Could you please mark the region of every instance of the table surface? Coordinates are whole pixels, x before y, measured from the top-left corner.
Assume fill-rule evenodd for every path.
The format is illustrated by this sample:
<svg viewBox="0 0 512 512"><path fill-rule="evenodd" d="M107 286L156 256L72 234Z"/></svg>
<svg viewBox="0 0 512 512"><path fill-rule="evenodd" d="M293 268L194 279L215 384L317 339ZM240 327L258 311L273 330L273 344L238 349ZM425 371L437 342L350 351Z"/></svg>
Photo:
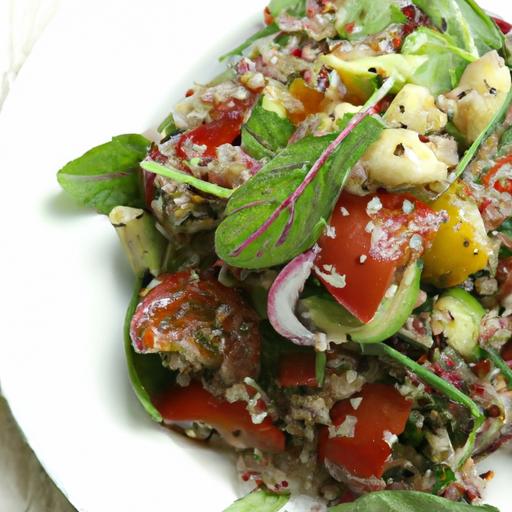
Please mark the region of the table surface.
<svg viewBox="0 0 512 512"><path fill-rule="evenodd" d="M52 482L25 441L9 410L7 402L0 395L0 512L74 512L74 508ZM0 0L0 109L19 71L37 40L58 8L61 0Z"/></svg>

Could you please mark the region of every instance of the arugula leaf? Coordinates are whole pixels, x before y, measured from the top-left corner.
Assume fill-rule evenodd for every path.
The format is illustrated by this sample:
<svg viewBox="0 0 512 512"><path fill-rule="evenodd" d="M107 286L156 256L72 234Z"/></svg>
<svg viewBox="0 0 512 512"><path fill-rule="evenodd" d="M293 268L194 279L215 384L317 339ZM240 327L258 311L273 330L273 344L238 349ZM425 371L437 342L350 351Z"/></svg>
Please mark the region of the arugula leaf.
<svg viewBox="0 0 512 512"><path fill-rule="evenodd" d="M139 165L145 170L171 179L177 182L189 185L203 192L222 198L228 198L234 193L233 189L229 189L200 179L176 169L171 168L161 164L151 161L144 161Z"/></svg>
<svg viewBox="0 0 512 512"><path fill-rule="evenodd" d="M271 0L268 6L268 8L273 18L277 18L281 13L286 12L292 16L299 17L299 18L305 16L306 12L306 0Z"/></svg>
<svg viewBox="0 0 512 512"><path fill-rule="evenodd" d="M435 27L452 38L459 47L478 57L493 49L501 49L504 45L504 36L488 15L472 0L414 0L415 4L429 16Z"/></svg>
<svg viewBox="0 0 512 512"><path fill-rule="evenodd" d="M240 55L256 41L263 38L267 37L280 31L279 27L274 23L272 23L257 32L251 36L246 40L239 46L227 53L219 57L219 61L223 61L230 57Z"/></svg>
<svg viewBox="0 0 512 512"><path fill-rule="evenodd" d="M155 422L162 422L162 416L154 406L151 400L151 396L167 386L173 381L173 374L162 366L160 358L158 354L150 354L144 355L136 353L133 348L130 335L130 324L139 300L139 296L143 280L142 278L138 278L135 284L133 294L131 300L127 309L124 324L124 347L129 376L133 390L139 401L146 411Z"/></svg>
<svg viewBox="0 0 512 512"><path fill-rule="evenodd" d="M426 55L430 58L418 68L414 75L413 83L427 87L435 95L440 95L456 87L460 81L461 76L469 63L477 59L470 53L457 47L450 37L425 27L421 27L406 38L400 52L405 55Z"/></svg>
<svg viewBox="0 0 512 512"><path fill-rule="evenodd" d="M242 149L255 159L272 158L277 151L285 147L295 130L294 126L288 119L284 119L274 112L264 109L261 100L254 108L250 117L246 124L243 125L241 133L242 141Z"/></svg>
<svg viewBox="0 0 512 512"><path fill-rule="evenodd" d="M430 494L412 491L383 491L366 494L354 502L340 505L330 508L328 512L500 512L496 508L488 505L480 506L474 506L462 503L458 503L436 496Z"/></svg>
<svg viewBox="0 0 512 512"><path fill-rule="evenodd" d="M150 141L141 135L135 134L127 134L114 137L109 142L93 148L80 157L66 164L57 174L57 179L62 188L79 202L86 206L95 208L99 213L107 214L116 206L120 204L133 207L144 207L143 195L139 183L139 163L145 158Z"/></svg>
<svg viewBox="0 0 512 512"><path fill-rule="evenodd" d="M321 168L317 176L306 187L294 205L293 210L287 209L282 211L275 221L262 236L236 254L237 249L263 225L283 202L287 200L302 184L310 169L330 144L337 138L338 134L331 134L321 137L307 137L285 148L245 184L235 191L227 205L226 218L216 230L216 251L220 258L234 266L246 268L264 268L280 264L291 259L311 247L321 234L330 215L349 172L371 143L375 142L383 129L382 122L371 116L364 119L348 136Z"/></svg>
<svg viewBox="0 0 512 512"><path fill-rule="evenodd" d="M265 490L257 490L238 500L225 510L223 512L252 512L256 511L261 512L278 512L282 507L286 505L289 500L289 495L278 495Z"/></svg>
<svg viewBox="0 0 512 512"><path fill-rule="evenodd" d="M407 23L407 18L402 12L394 0L380 0L376 3L375 0L347 0L338 9L336 17L336 29L341 37L350 40L357 40L366 38L368 36L381 32L393 23Z"/></svg>

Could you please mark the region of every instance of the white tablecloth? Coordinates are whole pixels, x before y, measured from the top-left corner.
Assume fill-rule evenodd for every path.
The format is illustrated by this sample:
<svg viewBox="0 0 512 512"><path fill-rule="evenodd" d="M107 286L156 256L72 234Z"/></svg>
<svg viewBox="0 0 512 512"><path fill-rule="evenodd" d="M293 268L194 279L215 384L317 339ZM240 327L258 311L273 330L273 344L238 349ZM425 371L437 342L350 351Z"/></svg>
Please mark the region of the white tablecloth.
<svg viewBox="0 0 512 512"><path fill-rule="evenodd" d="M0 512L71 512L75 510L50 480L25 442L11 415L4 399L0 395ZM38 38L58 8L59 0L0 0L0 116L2 105L18 73Z"/></svg>

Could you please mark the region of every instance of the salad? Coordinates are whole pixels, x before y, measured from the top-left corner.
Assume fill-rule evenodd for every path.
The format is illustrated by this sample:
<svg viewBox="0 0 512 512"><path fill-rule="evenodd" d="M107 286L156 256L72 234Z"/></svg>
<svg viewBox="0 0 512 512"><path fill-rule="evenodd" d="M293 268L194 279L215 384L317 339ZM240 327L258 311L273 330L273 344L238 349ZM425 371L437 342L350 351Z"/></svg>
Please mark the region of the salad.
<svg viewBox="0 0 512 512"><path fill-rule="evenodd" d="M158 142L136 134L119 135L64 166L57 174L61 187L82 203L110 217L137 282L125 322L126 357L134 392L153 420L200 442L221 443L236 451L238 474L252 492L225 510L278 511L301 495L315 500L315 511L497 511L480 503L492 472L480 474L476 463L512 440L512 25L489 16L472 0L272 0L264 12L264 28L222 58L226 70L207 84L194 84L158 129Z"/></svg>

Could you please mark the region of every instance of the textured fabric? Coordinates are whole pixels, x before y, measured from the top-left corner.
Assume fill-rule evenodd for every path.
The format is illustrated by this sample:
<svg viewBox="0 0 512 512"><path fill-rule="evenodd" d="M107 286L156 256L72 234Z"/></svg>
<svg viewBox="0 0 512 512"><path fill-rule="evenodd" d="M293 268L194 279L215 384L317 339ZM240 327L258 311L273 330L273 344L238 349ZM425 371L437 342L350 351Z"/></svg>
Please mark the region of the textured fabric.
<svg viewBox="0 0 512 512"><path fill-rule="evenodd" d="M6 402L0 395L0 512L71 512L75 510L48 477L25 441L10 412ZM37 39L58 7L59 0L0 0L0 108L12 85L19 70L25 61Z"/></svg>

